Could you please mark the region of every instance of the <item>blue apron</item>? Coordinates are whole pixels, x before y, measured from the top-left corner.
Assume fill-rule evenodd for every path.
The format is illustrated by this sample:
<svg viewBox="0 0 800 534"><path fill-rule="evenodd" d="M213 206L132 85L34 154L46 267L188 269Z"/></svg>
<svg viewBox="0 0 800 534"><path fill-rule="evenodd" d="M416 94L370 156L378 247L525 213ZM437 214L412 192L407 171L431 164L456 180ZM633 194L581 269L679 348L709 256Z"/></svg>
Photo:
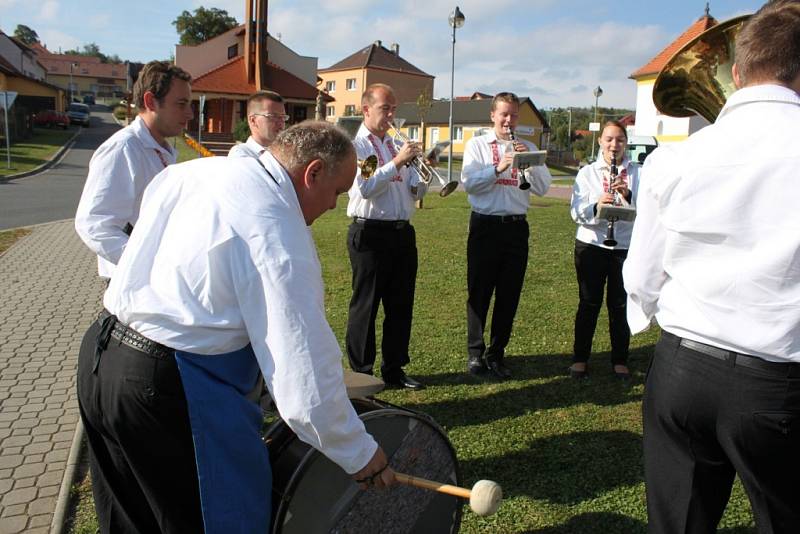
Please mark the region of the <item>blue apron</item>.
<svg viewBox="0 0 800 534"><path fill-rule="evenodd" d="M268 533L271 510L271 472L267 448L261 438L262 413L259 406L246 398L258 381L258 364L251 346L229 353L208 356L178 351L175 354L187 401L195 452L203 517L206 534L257 533Z"/></svg>

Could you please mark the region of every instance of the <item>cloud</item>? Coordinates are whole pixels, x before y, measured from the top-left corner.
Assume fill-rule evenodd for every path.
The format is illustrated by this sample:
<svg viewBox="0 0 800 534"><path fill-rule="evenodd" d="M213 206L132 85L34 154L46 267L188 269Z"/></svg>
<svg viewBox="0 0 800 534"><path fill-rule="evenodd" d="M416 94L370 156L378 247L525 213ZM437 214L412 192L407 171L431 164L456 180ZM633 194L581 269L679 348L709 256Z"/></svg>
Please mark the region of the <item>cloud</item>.
<svg viewBox="0 0 800 534"><path fill-rule="evenodd" d="M37 32L40 37L41 42L45 44L49 50L53 52L64 51L71 49L78 49L83 43L80 39L57 30L49 29L45 29L40 32Z"/></svg>
<svg viewBox="0 0 800 534"><path fill-rule="evenodd" d="M96 29L105 30L112 26L113 23L111 14L107 13L96 13L87 17L87 25L91 28Z"/></svg>
<svg viewBox="0 0 800 534"><path fill-rule="evenodd" d="M60 7L59 1L54 0L45 0L40 6L38 17L41 21L53 22L57 20Z"/></svg>

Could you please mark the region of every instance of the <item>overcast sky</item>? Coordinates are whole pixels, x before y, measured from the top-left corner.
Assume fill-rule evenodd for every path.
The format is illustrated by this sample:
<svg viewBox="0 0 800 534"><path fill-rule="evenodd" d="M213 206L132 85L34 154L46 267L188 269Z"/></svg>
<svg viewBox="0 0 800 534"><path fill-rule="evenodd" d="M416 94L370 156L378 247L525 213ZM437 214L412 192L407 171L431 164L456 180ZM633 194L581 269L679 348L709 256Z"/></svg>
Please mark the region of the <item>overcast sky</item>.
<svg viewBox="0 0 800 534"><path fill-rule="evenodd" d="M466 17L465 25L456 31L455 95L467 95L477 91L493 94L507 89L531 98L540 108L594 105L593 88L599 85L604 89L599 105L632 108L635 104L635 82L627 78L704 14L705 0L618 0L612 3L583 0L463 0L459 2L436 0L272 0L269 5L268 31L300 55L319 57L319 68L327 67L374 41L381 39L385 46L398 42L401 56L425 72L435 76L435 98L450 97L451 31L447 17L457 4ZM198 6L223 8L240 22L244 20L245 0L138 0L131 2L84 0L0 0L0 29L11 34L18 23L33 28L51 51L65 50L95 41L103 52L138 62L169 58L179 38L171 22L184 10L194 11ZM721 21L737 15L754 12L764 2L756 0L719 0L710 2L710 14Z"/></svg>

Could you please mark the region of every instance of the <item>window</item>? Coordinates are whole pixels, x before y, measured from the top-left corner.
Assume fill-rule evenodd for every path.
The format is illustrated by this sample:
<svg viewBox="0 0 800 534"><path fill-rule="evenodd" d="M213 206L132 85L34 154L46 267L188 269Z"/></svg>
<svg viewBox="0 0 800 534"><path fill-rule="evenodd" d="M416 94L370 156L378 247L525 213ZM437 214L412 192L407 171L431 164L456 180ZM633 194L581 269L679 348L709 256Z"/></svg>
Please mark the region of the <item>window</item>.
<svg viewBox="0 0 800 534"><path fill-rule="evenodd" d="M334 117L335 115L335 106L330 105L332 106L326 106L326 116L329 117Z"/></svg>
<svg viewBox="0 0 800 534"><path fill-rule="evenodd" d="M351 116L355 115L355 105L346 105L344 115L347 116Z"/></svg>
<svg viewBox="0 0 800 534"><path fill-rule="evenodd" d="M355 78L351 78L346 80L346 89L350 91L352 91L356 90L356 80Z"/></svg>
<svg viewBox="0 0 800 534"><path fill-rule="evenodd" d="M419 141L419 127L414 126L408 128L408 137L413 141Z"/></svg>
<svg viewBox="0 0 800 534"><path fill-rule="evenodd" d="M325 84L325 88L328 93L336 92L335 91L336 81L327 81Z"/></svg>
<svg viewBox="0 0 800 534"><path fill-rule="evenodd" d="M463 127L461 126L454 126L454 128L453 137L454 141L463 141Z"/></svg>
<svg viewBox="0 0 800 534"><path fill-rule="evenodd" d="M228 47L227 51L227 55L228 59L231 59L237 56L238 56L238 43Z"/></svg>

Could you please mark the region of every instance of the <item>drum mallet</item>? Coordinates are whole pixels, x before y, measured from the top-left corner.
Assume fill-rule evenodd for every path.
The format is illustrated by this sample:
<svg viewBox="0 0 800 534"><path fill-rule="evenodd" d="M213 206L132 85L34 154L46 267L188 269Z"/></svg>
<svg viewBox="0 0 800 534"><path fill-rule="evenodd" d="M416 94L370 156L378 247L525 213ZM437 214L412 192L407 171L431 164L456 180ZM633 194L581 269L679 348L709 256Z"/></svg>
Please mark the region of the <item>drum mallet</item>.
<svg viewBox="0 0 800 534"><path fill-rule="evenodd" d="M397 482L411 486L435 491L469 500L469 504L472 511L481 516L491 515L497 511L502 497L502 489L498 483L487 480L480 480L470 489L440 483L416 477L406 474L395 472L395 478Z"/></svg>

